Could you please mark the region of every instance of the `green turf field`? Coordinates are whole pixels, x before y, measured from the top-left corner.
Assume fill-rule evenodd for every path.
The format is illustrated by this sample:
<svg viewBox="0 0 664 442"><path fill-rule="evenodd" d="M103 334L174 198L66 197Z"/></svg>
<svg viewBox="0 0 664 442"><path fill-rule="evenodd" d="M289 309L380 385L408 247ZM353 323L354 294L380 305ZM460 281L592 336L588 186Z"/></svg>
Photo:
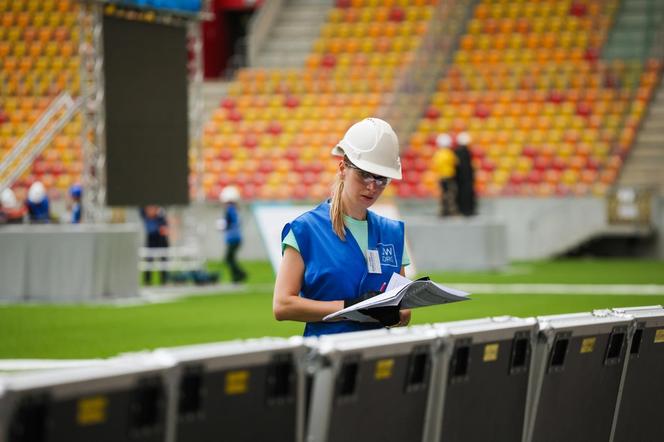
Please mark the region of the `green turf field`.
<svg viewBox="0 0 664 442"><path fill-rule="evenodd" d="M268 336L288 336L300 334L303 327L301 323L275 321L271 313L273 274L268 262L245 263L250 275L249 283L239 292L190 297L167 303L120 307L107 305L65 305L0 305L0 358L87 358L112 356L122 352L233 339ZM503 284L526 283L625 284L664 284L664 262L636 260L561 260L557 261L515 263L502 272L475 273L438 273L430 275L434 281L453 286L460 283L486 283ZM616 295L612 296L563 294L558 295L492 294L474 294L470 302L418 309L413 312L413 324L426 323L500 315L528 316L586 311L598 308L664 304L664 296L640 296Z"/></svg>

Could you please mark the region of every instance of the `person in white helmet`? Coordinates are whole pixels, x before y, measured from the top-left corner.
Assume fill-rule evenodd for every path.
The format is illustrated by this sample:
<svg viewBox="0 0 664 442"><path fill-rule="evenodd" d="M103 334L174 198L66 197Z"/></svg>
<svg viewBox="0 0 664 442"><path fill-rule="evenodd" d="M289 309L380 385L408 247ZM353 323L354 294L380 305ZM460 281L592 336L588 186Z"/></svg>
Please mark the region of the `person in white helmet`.
<svg viewBox="0 0 664 442"><path fill-rule="evenodd" d="M304 336L314 336L409 324L410 310L400 310L398 306L368 309L361 311L376 320L372 324L347 321L322 322L323 317L383 291L393 272L404 274L404 267L410 263L404 244L404 223L382 217L367 209L375 203L391 180L402 178L398 139L390 124L378 118L367 118L353 125L332 151L333 155L341 157L331 198L287 224L282 231L282 245L283 257L277 276L273 298L273 313L277 320L292 320L306 322Z"/></svg>
<svg viewBox="0 0 664 442"><path fill-rule="evenodd" d="M452 137L448 134L439 134L436 140L438 148L432 159L432 169L438 177L441 194L439 216L444 217L456 214L456 182L455 178L456 172L457 157L451 149L452 143Z"/></svg>
<svg viewBox="0 0 664 442"><path fill-rule="evenodd" d="M240 193L236 186L227 186L219 193L219 198L224 207L224 217L218 221L218 228L224 232L224 236L226 248L224 260L229 269L232 282L237 284L242 282L247 279L247 274L237 261L236 255L242 244L241 222L237 205L240 199Z"/></svg>
<svg viewBox="0 0 664 442"><path fill-rule="evenodd" d="M44 185L39 181L35 181L30 187L28 191L27 207L30 223L42 224L49 223L51 218L50 215L49 202Z"/></svg>
<svg viewBox="0 0 664 442"><path fill-rule="evenodd" d="M19 203L13 190L9 188L5 188L0 194L0 224L22 224L26 211L24 206Z"/></svg>
<svg viewBox="0 0 664 442"><path fill-rule="evenodd" d="M455 152L457 159L456 175L457 189L457 206L460 213L465 217L476 215L476 196L474 186L474 170L472 164L472 158L469 146L471 142L471 136L466 132L462 132L457 135L457 145Z"/></svg>

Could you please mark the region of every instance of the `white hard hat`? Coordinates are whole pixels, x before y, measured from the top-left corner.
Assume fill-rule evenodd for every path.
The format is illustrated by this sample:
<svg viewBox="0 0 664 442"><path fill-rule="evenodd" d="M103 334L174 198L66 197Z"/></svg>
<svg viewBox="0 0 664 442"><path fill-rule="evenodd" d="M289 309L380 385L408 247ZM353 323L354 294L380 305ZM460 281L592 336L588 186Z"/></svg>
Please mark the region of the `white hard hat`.
<svg viewBox="0 0 664 442"><path fill-rule="evenodd" d="M470 144L471 143L471 139L470 135L466 132L462 132L457 135L457 144L466 146Z"/></svg>
<svg viewBox="0 0 664 442"><path fill-rule="evenodd" d="M446 148L451 146L452 144L452 137L448 134L444 133L437 136L436 141L437 146L441 148Z"/></svg>
<svg viewBox="0 0 664 442"><path fill-rule="evenodd" d="M356 167L373 174L394 179L401 179L402 177L398 138L391 126L383 120L376 118L366 118L350 127L342 139L332 151L335 156L346 156Z"/></svg>
<svg viewBox="0 0 664 442"><path fill-rule="evenodd" d="M46 195L45 186L39 181L35 181L30 187L28 193L28 200L33 203L37 204L41 203L44 199Z"/></svg>
<svg viewBox="0 0 664 442"><path fill-rule="evenodd" d="M9 188L3 190L0 196L0 201L3 207L10 209L16 208L18 204L16 197L13 191Z"/></svg>
<svg viewBox="0 0 664 442"><path fill-rule="evenodd" d="M220 201L223 203L235 202L239 201L240 197L240 193L237 187L233 186L227 186L220 192L219 197Z"/></svg>

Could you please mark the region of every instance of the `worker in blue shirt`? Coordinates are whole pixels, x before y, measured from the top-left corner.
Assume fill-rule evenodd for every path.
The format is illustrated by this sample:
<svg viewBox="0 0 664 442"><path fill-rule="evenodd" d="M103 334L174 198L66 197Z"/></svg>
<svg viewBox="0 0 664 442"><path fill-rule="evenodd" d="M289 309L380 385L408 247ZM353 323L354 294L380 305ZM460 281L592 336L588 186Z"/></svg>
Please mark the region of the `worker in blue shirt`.
<svg viewBox="0 0 664 442"><path fill-rule="evenodd" d="M229 269L232 282L237 283L243 282L247 277L246 273L239 264L236 256L242 244L241 221L237 205L240 199L240 193L236 186L227 186L220 193L219 198L225 208L223 217L218 221L218 228L224 232L224 237L226 249L224 260Z"/></svg>
<svg viewBox="0 0 664 442"><path fill-rule="evenodd" d="M386 327L408 325L411 315L410 309L399 310L399 306L366 309L361 312L373 318L376 322L322 321L325 316L373 296L383 290L394 273L404 274L404 267L410 263L405 248L404 223L382 217L368 210L380 196L390 181L402 177L397 136L389 124L379 118L367 118L351 126L337 146L332 151L333 155L341 157L331 199L287 224L282 231L282 243L283 257L278 272L273 295L273 313L277 320L292 320L306 322L304 336L313 336Z"/></svg>
<svg viewBox="0 0 664 442"><path fill-rule="evenodd" d="M153 249L164 249L169 247L169 242L168 237L169 233L168 224L165 212L161 207L154 205L149 205L139 211L143 220L146 236L146 247ZM160 271L161 275L161 283L166 284L169 278L169 274L165 267L168 259L165 253L157 259L164 264L164 268ZM143 279L145 285L150 285L153 274L149 271L143 271ZM156 259L153 257L148 257L146 261L151 262Z"/></svg>
<svg viewBox="0 0 664 442"><path fill-rule="evenodd" d="M75 184L70 187L70 196L72 201L71 212L71 224L77 224L81 222L82 214L82 207L81 203L82 193L82 188L79 184Z"/></svg>
<svg viewBox="0 0 664 442"><path fill-rule="evenodd" d="M44 185L39 181L35 181L30 187L28 191L28 198L26 204L30 222L37 224L45 224L50 222L50 215L49 202Z"/></svg>

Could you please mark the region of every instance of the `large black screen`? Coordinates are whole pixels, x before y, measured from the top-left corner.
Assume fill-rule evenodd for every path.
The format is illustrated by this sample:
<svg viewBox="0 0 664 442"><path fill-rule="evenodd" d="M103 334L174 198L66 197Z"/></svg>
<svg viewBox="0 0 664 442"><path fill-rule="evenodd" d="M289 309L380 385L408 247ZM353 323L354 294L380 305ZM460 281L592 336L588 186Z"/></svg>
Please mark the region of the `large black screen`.
<svg viewBox="0 0 664 442"><path fill-rule="evenodd" d="M105 96L107 205L112 206L143 205L151 204L176 205L188 204L188 142L187 60L186 33L184 27L134 21L106 16L103 23L103 35Z"/></svg>

